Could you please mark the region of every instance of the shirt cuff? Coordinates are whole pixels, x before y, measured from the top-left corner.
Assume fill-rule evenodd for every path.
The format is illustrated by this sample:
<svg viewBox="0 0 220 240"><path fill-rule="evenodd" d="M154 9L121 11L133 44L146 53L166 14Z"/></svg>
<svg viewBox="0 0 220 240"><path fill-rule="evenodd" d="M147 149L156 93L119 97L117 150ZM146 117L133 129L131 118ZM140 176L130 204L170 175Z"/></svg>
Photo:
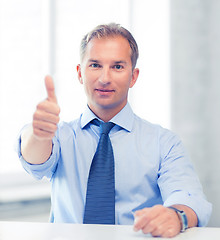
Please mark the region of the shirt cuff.
<svg viewBox="0 0 220 240"><path fill-rule="evenodd" d="M35 178L39 180L43 178L44 176L50 179L51 179L54 172L55 172L56 166L59 156L59 146L56 138L54 137L52 140L52 152L48 160L45 162L41 164L32 164L27 162L23 157L21 153L21 136L19 136L17 143L17 152L22 165L25 170L31 175Z"/></svg>
<svg viewBox="0 0 220 240"><path fill-rule="evenodd" d="M205 198L205 197L200 195L196 196L196 194L192 194L188 192L184 191L176 191L164 202L164 206L166 206L166 207L179 204L187 206L191 208L197 214L198 220L198 227L203 227L207 225L212 211L212 206Z"/></svg>

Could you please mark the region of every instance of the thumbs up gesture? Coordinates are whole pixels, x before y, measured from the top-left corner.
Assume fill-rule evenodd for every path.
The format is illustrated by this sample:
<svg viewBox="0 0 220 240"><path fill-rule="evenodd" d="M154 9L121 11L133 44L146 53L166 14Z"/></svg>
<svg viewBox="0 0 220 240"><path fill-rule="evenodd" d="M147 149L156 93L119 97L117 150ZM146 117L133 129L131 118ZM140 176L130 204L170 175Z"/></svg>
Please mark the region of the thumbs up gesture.
<svg viewBox="0 0 220 240"><path fill-rule="evenodd" d="M46 75L45 80L45 85L47 93L47 98L42 102L37 105L36 110L33 116L33 132L34 136L38 138L40 140L49 140L53 138L57 129L57 125L59 121L60 117L59 119L60 107L58 106L57 99L55 93L55 89L52 77Z"/></svg>

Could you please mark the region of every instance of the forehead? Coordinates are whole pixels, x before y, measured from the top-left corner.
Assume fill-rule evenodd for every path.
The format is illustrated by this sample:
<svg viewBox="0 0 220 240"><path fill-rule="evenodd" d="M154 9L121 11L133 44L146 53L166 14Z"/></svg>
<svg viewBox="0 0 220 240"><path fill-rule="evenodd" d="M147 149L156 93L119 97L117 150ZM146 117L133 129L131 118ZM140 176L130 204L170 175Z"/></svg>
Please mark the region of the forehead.
<svg viewBox="0 0 220 240"><path fill-rule="evenodd" d="M100 60L98 59L109 59L117 61L122 59L125 60L130 61L131 53L131 49L128 40L124 38L121 36L113 36L111 37L107 37L99 39L98 38L94 38L88 43L85 54L84 59L88 59L93 58Z"/></svg>

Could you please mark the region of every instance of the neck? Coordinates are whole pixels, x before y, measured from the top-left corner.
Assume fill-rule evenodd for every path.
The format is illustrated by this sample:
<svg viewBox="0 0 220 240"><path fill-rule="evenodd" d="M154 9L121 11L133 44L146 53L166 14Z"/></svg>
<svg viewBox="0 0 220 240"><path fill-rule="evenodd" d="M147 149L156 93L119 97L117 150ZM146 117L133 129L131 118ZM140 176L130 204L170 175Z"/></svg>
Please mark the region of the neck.
<svg viewBox="0 0 220 240"><path fill-rule="evenodd" d="M88 105L91 111L100 119L105 122L108 122L109 121L116 115L124 108L124 106L118 109L106 108L95 108Z"/></svg>

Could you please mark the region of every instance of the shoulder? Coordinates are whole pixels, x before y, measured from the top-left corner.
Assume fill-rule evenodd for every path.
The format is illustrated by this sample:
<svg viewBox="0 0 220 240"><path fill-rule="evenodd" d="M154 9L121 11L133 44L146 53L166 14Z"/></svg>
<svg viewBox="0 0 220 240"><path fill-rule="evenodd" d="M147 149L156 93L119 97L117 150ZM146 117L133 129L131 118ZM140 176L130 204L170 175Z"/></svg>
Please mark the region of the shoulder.
<svg viewBox="0 0 220 240"><path fill-rule="evenodd" d="M140 129L144 131L148 131L150 133L157 133L158 135L165 134L170 134L168 133L172 134L172 132L168 129L165 128L158 124L152 123L140 117L135 114L134 115L134 129Z"/></svg>
<svg viewBox="0 0 220 240"><path fill-rule="evenodd" d="M164 144L170 142L176 142L180 141L180 139L177 134L175 134L172 130L165 128L158 124L152 123L134 114L134 124L133 129L134 131L138 131L141 134L147 135L152 137L157 138L158 142L162 144Z"/></svg>

